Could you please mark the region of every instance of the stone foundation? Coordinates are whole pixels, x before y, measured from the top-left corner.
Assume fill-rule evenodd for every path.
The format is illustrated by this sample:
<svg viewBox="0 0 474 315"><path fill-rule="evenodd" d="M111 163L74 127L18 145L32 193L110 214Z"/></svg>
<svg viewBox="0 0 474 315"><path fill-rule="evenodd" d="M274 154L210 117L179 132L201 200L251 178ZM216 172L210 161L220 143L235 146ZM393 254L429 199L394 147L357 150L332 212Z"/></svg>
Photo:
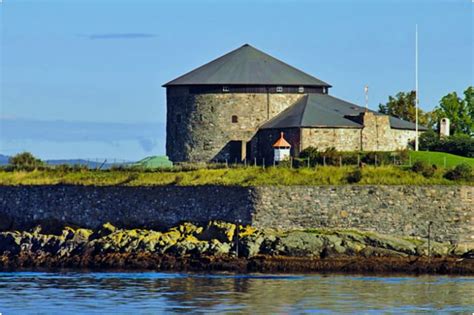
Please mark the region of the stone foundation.
<svg viewBox="0 0 474 315"><path fill-rule="evenodd" d="M301 229L322 227L352 229L404 236L428 237L428 222L432 221L432 238L438 241L474 245L474 186L360 186L354 185L332 186L236 187L214 186L178 187L174 186L158 187L136 187L116 186L106 187L57 185L53 186L0 186L0 229L19 229L31 227L39 222L50 221L90 228L95 228L106 222L123 227L169 227L183 221L202 222L218 220L248 224L264 228Z"/></svg>

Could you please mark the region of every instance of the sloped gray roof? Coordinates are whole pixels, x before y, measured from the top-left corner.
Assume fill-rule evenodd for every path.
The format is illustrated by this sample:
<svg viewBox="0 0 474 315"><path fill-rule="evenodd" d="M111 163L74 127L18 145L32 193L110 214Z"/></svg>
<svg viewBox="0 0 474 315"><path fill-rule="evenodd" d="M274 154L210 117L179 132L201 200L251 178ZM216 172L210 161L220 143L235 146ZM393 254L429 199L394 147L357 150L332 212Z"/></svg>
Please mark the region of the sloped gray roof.
<svg viewBox="0 0 474 315"><path fill-rule="evenodd" d="M363 125L349 118L354 117L365 111L365 108L359 106L334 97L326 94L308 94L278 115L263 125L260 129L271 129L309 127L318 127L322 128L326 127L333 128L362 128ZM389 116L391 128L398 129L402 129L415 130L415 124L395 117ZM427 130L427 127L419 126L419 131ZM383 115L374 111L370 111L377 115Z"/></svg>
<svg viewBox="0 0 474 315"><path fill-rule="evenodd" d="M239 48L228 53L163 85L164 87L178 85L277 85L286 86L290 85L307 86L321 86L330 87L330 85L283 62L247 44Z"/></svg>

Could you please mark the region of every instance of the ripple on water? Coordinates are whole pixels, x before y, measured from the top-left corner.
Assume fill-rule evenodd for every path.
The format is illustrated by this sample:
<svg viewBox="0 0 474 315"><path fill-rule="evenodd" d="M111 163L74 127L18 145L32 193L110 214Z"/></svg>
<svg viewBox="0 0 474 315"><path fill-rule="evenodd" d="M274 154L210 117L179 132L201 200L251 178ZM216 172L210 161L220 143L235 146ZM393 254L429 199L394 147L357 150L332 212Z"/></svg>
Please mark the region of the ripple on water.
<svg viewBox="0 0 474 315"><path fill-rule="evenodd" d="M344 312L357 313L378 313L382 311L393 313L471 313L473 308L474 277L425 276L415 277L328 275L277 275L255 274L238 275L228 274L199 274L143 272L97 273L68 272L60 273L21 272L10 273L2 272L0 276L0 313L8 314L25 313L73 313L122 313L193 312L214 313L225 312L304 313L327 314Z"/></svg>

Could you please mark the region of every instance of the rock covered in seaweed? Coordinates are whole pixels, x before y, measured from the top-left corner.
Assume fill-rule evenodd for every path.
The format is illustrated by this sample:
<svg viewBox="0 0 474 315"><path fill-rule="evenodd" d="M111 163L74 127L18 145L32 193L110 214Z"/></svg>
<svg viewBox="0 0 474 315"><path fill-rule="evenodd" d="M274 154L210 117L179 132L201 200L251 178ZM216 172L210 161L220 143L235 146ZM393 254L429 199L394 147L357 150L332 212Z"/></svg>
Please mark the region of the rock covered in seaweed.
<svg viewBox="0 0 474 315"><path fill-rule="evenodd" d="M0 232L0 257L15 257L20 256L37 257L47 255L59 257L86 257L117 254L141 254L164 255L175 257L232 257L238 255L242 257L274 256L319 258L338 257L393 257L426 256L428 252L426 240L390 236L352 230L334 230L320 229L292 231L282 231L266 229L258 229L248 226L237 226L231 223L218 221L212 221L202 226L187 222L165 231L158 231L142 229L122 229L107 223L95 231L74 227L64 227L60 233L50 234L40 228L36 228L31 231ZM469 252L471 248L435 242L431 242L430 253L434 256L462 256Z"/></svg>

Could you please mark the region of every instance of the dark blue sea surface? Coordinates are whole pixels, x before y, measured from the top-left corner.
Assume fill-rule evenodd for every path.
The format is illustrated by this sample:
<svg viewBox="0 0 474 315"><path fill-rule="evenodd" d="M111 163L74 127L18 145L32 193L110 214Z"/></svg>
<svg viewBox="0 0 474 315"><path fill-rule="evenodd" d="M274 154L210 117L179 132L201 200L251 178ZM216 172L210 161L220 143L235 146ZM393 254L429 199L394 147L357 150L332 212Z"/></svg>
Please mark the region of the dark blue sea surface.
<svg viewBox="0 0 474 315"><path fill-rule="evenodd" d="M339 313L366 314L391 313L400 314L415 313L420 314L447 313L471 314L474 310L474 277L422 276L365 276L343 275L280 275L258 274L243 275L141 272L93 272L66 272L56 273L34 272L0 272L0 311L3 315L18 314L150 314L173 313L244 313L248 314L265 313L279 314L296 313L334 314Z"/></svg>

